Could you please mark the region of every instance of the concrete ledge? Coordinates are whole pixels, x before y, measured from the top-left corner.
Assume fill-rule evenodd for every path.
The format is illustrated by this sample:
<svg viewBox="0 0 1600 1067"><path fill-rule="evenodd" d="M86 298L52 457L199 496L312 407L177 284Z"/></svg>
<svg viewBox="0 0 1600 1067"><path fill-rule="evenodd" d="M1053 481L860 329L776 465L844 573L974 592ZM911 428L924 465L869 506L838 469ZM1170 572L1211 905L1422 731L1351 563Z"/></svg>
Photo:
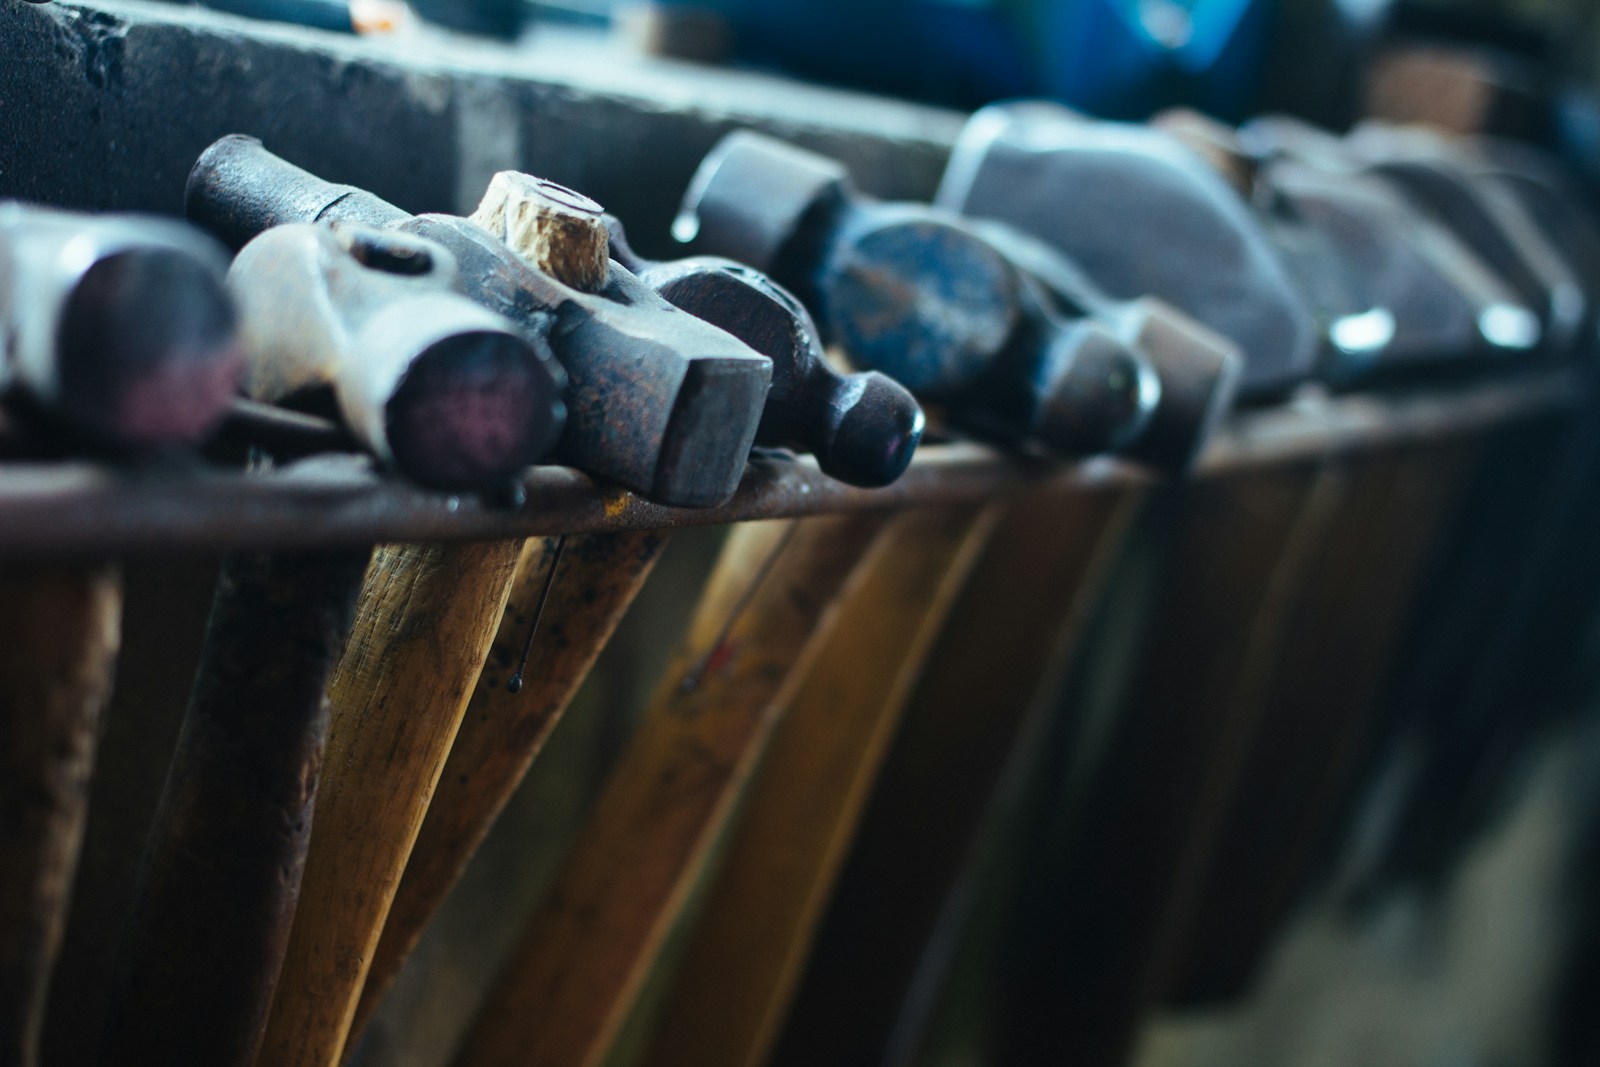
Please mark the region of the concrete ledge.
<svg viewBox="0 0 1600 1067"><path fill-rule="evenodd" d="M526 50L458 38L364 39L232 17L202 9L132 1L70 6L0 0L0 195L75 207L179 213L187 169L203 147L225 132L254 133L276 152L331 179L362 185L413 211L463 211L474 205L490 174L506 167L526 170L581 189L621 216L646 255L668 251L666 227L695 164L723 132L742 125L774 132L846 160L864 188L887 197L931 196L962 115L754 74L635 59L599 46L567 47L564 41Z"/></svg>

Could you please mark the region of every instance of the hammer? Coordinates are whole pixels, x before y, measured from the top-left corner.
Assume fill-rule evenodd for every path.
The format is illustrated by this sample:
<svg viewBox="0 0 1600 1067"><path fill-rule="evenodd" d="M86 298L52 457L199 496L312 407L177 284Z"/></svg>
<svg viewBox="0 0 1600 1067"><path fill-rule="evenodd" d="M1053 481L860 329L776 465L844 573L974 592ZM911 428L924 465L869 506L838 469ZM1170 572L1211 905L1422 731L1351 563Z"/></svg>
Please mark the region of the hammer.
<svg viewBox="0 0 1600 1067"><path fill-rule="evenodd" d="M190 175L186 194L188 214L236 246L263 230L288 222L353 221L410 233L442 244L456 258L465 294L530 331L545 334L568 377L566 428L555 453L561 460L670 506L709 506L725 500L736 488L758 425L771 374L771 362L722 331L676 309L606 255L606 236L598 204L552 183L538 183L539 210L520 209L522 221L547 220L564 238L531 245L529 259L513 251L502 238L508 225L522 225L490 201L471 220L445 215L412 216L362 189L328 183L275 156L254 139L233 134L203 152ZM539 260L545 254L563 257L561 264Z"/></svg>
<svg viewBox="0 0 1600 1067"><path fill-rule="evenodd" d="M720 257L702 256L655 262L639 256L629 247L621 220L607 214L611 256L674 305L727 331L773 360L773 380L756 438L757 445L792 448L816 454L822 472L850 484L875 488L892 483L908 465L924 429L924 414L909 390L878 371L841 374L827 362L814 321L797 299L761 272Z"/></svg>
<svg viewBox="0 0 1600 1067"><path fill-rule="evenodd" d="M1496 273L1450 231L1413 207L1392 183L1361 171L1336 137L1296 120L1274 116L1257 119L1237 132L1195 112L1167 112L1155 121L1226 175L1266 221L1278 220L1268 231L1284 243L1293 230L1310 231L1316 253L1290 259L1327 329L1328 356L1321 373L1334 384L1342 385L1474 359L1527 353L1541 336L1538 320Z"/></svg>
<svg viewBox="0 0 1600 1067"><path fill-rule="evenodd" d="M1322 345L1316 317L1280 253L1230 184L1172 137L1147 127L1087 121L1065 107L1040 101L988 106L970 118L955 146L935 202L962 215L1006 223L1029 234L1076 263L1113 297L1127 299L1154 295L1238 344L1245 359L1238 386L1242 399L1278 397L1314 374Z"/></svg>
<svg viewBox="0 0 1600 1067"><path fill-rule="evenodd" d="M509 320L458 293L459 273L453 256L440 245L414 236L353 223L335 223L331 228L297 223L269 229L240 250L228 279L241 307L243 335L252 358L246 387L255 400L278 401L331 390L344 421L373 453L423 485L444 489L489 488L506 482L546 454L559 437L566 413L558 391L564 375L537 334L520 332Z"/></svg>
<svg viewBox="0 0 1600 1067"><path fill-rule="evenodd" d="M953 418L969 428L1015 444L1034 444L1071 457L1116 450L1168 469L1181 469L1232 392L1226 341L1199 361L1200 390L1163 396L1161 379L1146 358L1100 321L1065 315L1045 286L1008 256L1008 247L946 213L915 204L877 204L854 191L839 163L768 138L742 131L725 138L704 161L688 191L675 231L680 238L768 271L818 312L825 335L858 363L885 371L922 396L946 402Z"/></svg>
<svg viewBox="0 0 1600 1067"><path fill-rule="evenodd" d="M1416 207L1435 216L1510 284L1520 299L1540 317L1545 350L1557 354L1570 354L1590 344L1586 323L1593 323L1595 313L1583 284L1520 202L1508 189L1474 174L1469 159L1438 134L1421 128L1400 128L1369 121L1345 137L1346 148L1364 169L1393 181Z"/></svg>
<svg viewBox="0 0 1600 1067"><path fill-rule="evenodd" d="M0 303L9 308L9 324L0 331L0 391L82 441L119 451L143 451L201 441L224 416L245 368L245 353L236 340L235 311L223 283L227 262L223 249L193 228L169 221L121 215L85 216L15 203L0 203Z"/></svg>

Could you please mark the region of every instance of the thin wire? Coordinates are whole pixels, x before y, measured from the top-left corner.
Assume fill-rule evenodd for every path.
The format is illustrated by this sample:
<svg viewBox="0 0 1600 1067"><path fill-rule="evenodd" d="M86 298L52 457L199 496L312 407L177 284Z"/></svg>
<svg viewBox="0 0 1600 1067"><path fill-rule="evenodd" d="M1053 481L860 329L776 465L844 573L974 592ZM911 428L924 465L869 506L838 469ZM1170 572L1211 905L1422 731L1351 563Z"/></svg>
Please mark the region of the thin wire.
<svg viewBox="0 0 1600 1067"><path fill-rule="evenodd" d="M732 629L752 601L783 551L792 540L799 526L799 521L791 521L788 527L762 562L755 577L741 595L713 641L687 674L679 687L684 691L690 691L697 687L707 670L712 660L725 643Z"/></svg>
<svg viewBox="0 0 1600 1067"><path fill-rule="evenodd" d="M549 596L557 570L560 564L568 536L564 534L558 538L540 596L538 600L526 638L517 671L506 684L507 691L513 694L519 693L524 686L524 674L531 651L531 647Z"/></svg>

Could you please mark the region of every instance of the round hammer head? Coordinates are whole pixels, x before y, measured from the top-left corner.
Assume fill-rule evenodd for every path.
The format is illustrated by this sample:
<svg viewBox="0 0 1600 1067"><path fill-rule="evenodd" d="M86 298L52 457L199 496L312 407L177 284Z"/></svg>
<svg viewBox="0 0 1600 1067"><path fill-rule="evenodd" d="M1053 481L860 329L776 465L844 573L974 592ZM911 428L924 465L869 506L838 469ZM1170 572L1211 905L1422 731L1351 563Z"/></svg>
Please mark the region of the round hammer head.
<svg viewBox="0 0 1600 1067"><path fill-rule="evenodd" d="M1046 390L1035 420L1034 435L1047 447L1066 456L1083 456L1123 450L1143 433L1160 394L1160 385L1148 365L1110 331L1092 320L1077 320L1065 329L1055 344L1053 362L1058 370Z"/></svg>
<svg viewBox="0 0 1600 1067"><path fill-rule="evenodd" d="M772 382L757 437L758 444L812 451L825 474L850 484L874 488L892 483L904 472L921 438L925 421L920 405L903 386L879 372L840 374L826 363L811 317L794 297L758 270L710 256L651 265L641 278L675 306L730 333L773 362Z"/></svg>
<svg viewBox="0 0 1600 1067"><path fill-rule="evenodd" d="M827 337L840 345L856 364L884 372L919 395L947 397L982 376L1016 329L1021 315L1016 272L995 247L963 227L916 210L886 205L845 230L824 270L820 303Z"/></svg>
<svg viewBox="0 0 1600 1067"><path fill-rule="evenodd" d="M1142 433L1124 452L1126 456L1167 473L1181 473L1190 468L1220 420L1231 407L1237 391L1243 357L1235 344L1169 305L1152 298L1142 298L1117 307L1110 315L1110 327L1120 340L1145 358L1160 382L1160 396Z"/></svg>
<svg viewBox="0 0 1600 1067"><path fill-rule="evenodd" d="M216 424L237 388L245 361L234 340L234 312L216 262L171 248L123 248L96 259L77 280L62 307L57 333L57 414L85 432L115 444L137 448L198 441Z"/></svg>
<svg viewBox="0 0 1600 1067"><path fill-rule="evenodd" d="M793 285L795 280L784 275L782 257L787 247L799 234L808 214L831 201L844 202L850 191L844 167L833 160L758 134L738 130L724 137L702 161L687 189L672 231L679 241L772 273L784 284Z"/></svg>
<svg viewBox="0 0 1600 1067"><path fill-rule="evenodd" d="M526 340L514 333L488 329L454 334L435 341L418 354L384 408L385 432L396 466L421 484L441 488L478 488L499 486L544 456L560 433L561 422L548 403L538 360L531 358Z"/></svg>
<svg viewBox="0 0 1600 1067"><path fill-rule="evenodd" d="M117 448L138 450L201 440L222 417L243 376L246 357L236 338L236 313L225 285L226 257L221 247L192 228L164 220L122 216L83 216L18 205L0 207L0 299L15 308L11 360L13 373L38 408L83 437Z"/></svg>

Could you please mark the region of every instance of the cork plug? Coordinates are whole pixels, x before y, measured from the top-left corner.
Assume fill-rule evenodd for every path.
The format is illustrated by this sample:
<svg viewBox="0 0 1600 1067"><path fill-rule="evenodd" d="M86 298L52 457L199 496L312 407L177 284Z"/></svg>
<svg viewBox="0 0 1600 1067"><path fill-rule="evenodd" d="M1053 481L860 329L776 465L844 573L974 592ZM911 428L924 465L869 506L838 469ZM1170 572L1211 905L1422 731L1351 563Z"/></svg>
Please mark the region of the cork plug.
<svg viewBox="0 0 1600 1067"><path fill-rule="evenodd" d="M573 190L520 172L502 171L495 175L471 220L505 241L514 251L549 275L582 292L596 292L604 287L609 275L608 236L601 206Z"/></svg>

